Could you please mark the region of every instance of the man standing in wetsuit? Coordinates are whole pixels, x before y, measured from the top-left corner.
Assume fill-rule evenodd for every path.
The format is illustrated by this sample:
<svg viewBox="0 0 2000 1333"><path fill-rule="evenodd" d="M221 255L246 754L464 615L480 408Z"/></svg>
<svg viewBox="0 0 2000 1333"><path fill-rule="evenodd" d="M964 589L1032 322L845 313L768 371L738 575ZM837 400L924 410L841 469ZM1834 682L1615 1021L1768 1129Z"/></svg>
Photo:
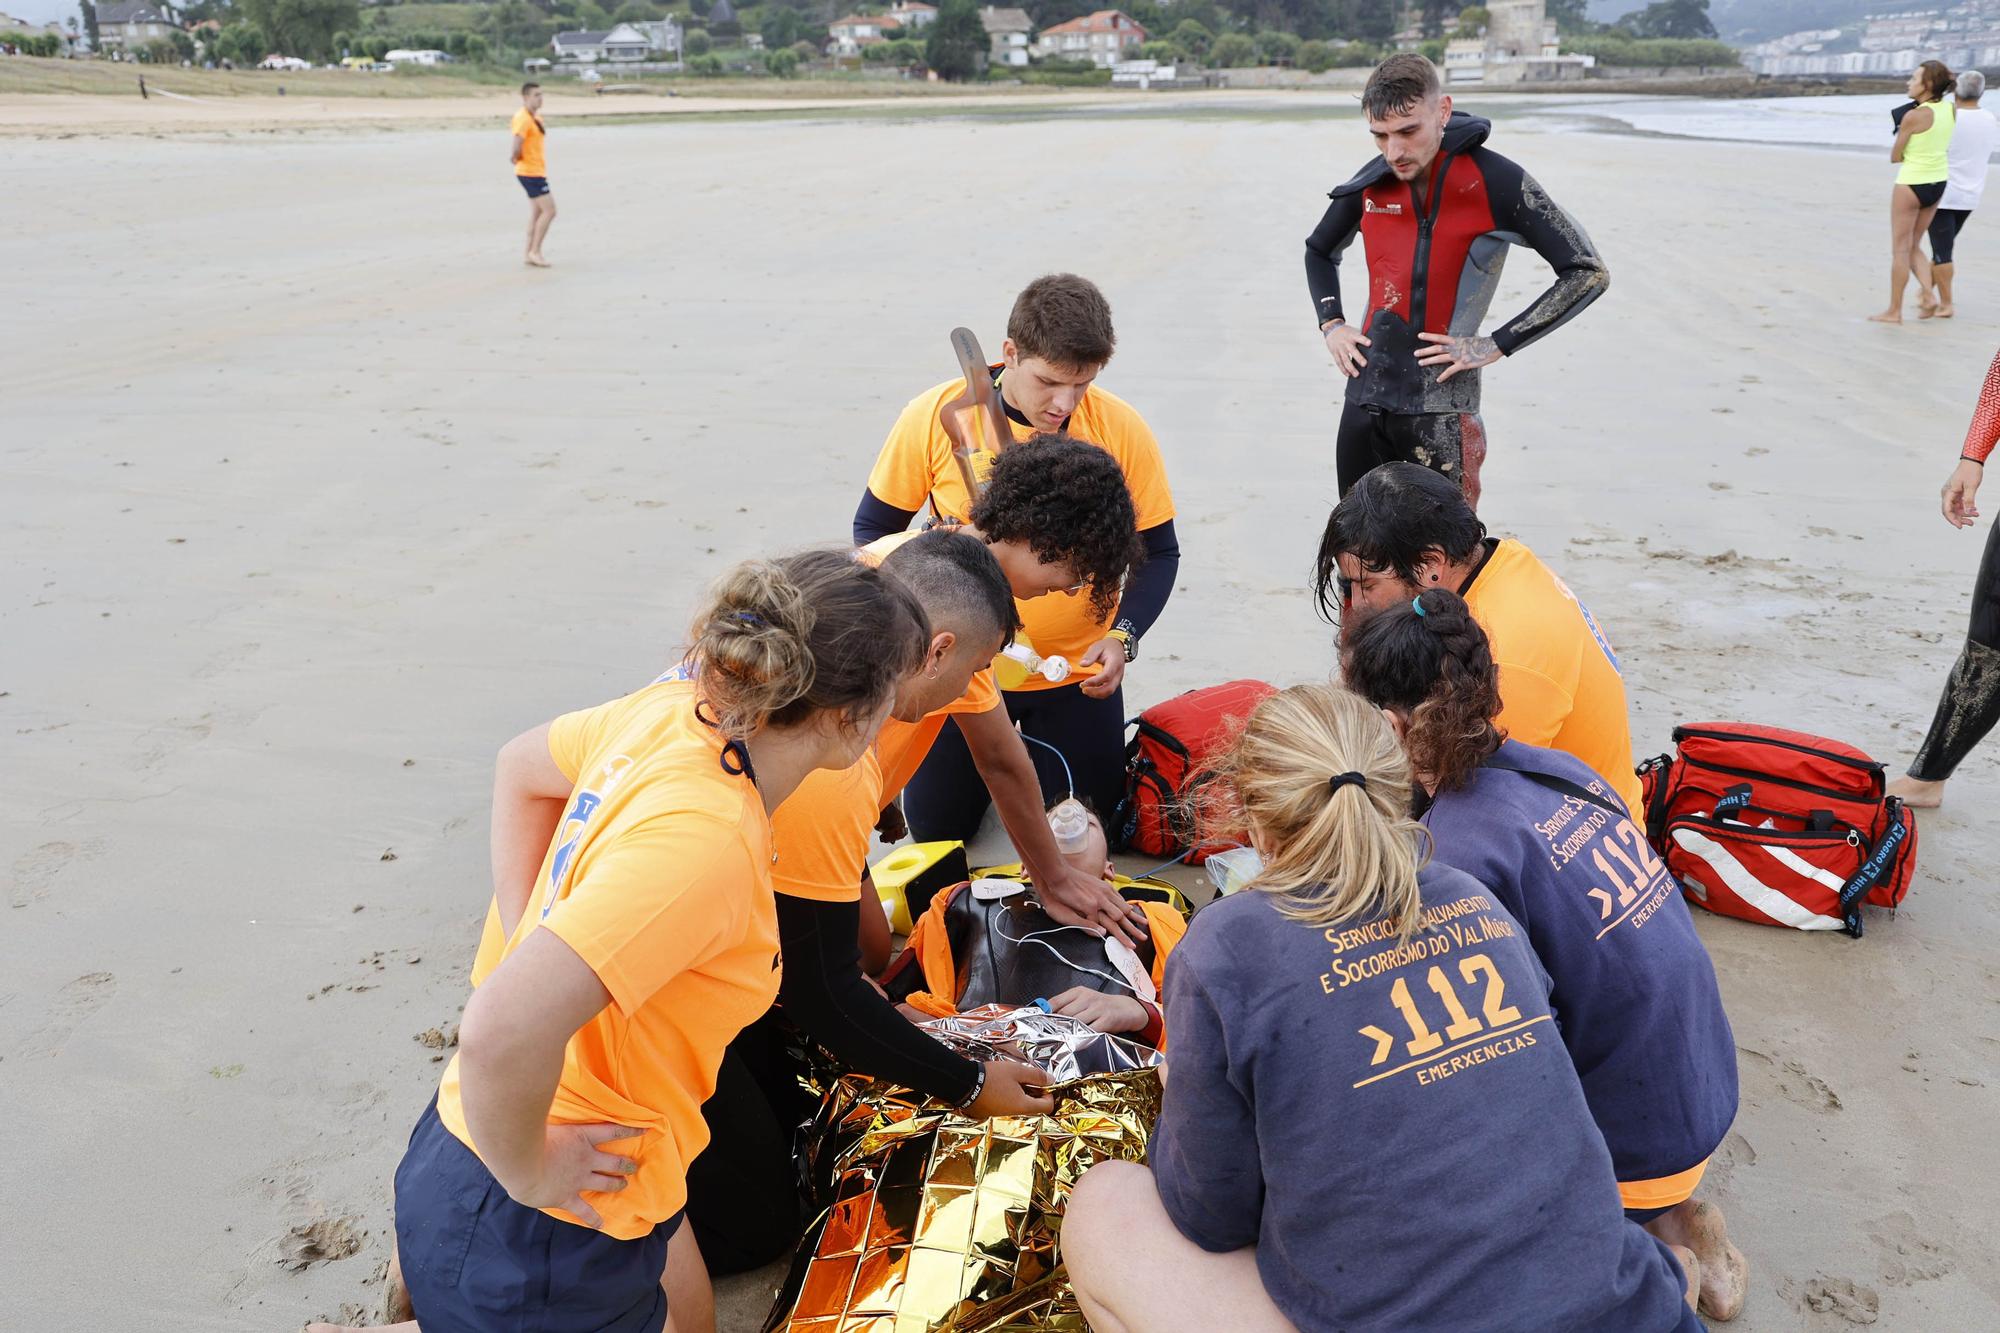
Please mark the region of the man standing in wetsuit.
<svg viewBox="0 0 2000 1333"><path fill-rule="evenodd" d="M1337 367L1348 381L1335 458L1342 496L1371 468L1388 461L1414 461L1457 479L1475 508L1486 441L1480 410L1480 370L1565 323L1607 290L1608 271L1583 231L1518 164L1483 147L1491 122L1453 111L1433 65L1419 54L1391 56L1374 70L1363 93L1363 111L1381 154L1330 195L1331 205L1306 243L1305 267L1317 321ZM1556 281L1526 310L1488 336L1478 330L1499 281L1508 244L1530 245L1556 272ZM1368 288L1359 326L1348 322L1339 282L1339 257L1358 235L1365 238Z"/></svg>

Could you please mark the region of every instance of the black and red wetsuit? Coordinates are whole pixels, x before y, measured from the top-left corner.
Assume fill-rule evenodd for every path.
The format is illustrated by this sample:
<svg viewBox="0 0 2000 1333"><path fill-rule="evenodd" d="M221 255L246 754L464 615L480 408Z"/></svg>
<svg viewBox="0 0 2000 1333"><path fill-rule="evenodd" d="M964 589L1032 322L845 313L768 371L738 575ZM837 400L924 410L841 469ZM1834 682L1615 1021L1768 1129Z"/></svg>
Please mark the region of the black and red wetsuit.
<svg viewBox="0 0 2000 1333"><path fill-rule="evenodd" d="M1975 581L1967 637L1943 689L1933 720L1908 773L1922 781L1942 781L1949 778L1970 751L2000 722L2000 523L1991 526ZM2000 437L2000 354L1996 356L1986 375L1959 457L1984 465Z"/></svg>
<svg viewBox="0 0 2000 1333"><path fill-rule="evenodd" d="M1528 308L1490 335L1507 356L1571 319L1607 289L1609 273L1585 233L1518 164L1483 147L1491 122L1455 111L1450 118L1423 198L1379 156L1330 194L1331 204L1306 244L1305 267L1317 325L1352 317L1341 299L1339 257L1358 235L1365 243L1369 290L1360 325L1373 345L1362 350L1368 365L1348 384L1336 458L1342 495L1368 470L1384 461L1417 461L1459 478L1475 504L1484 443L1478 371L1461 372L1440 384L1439 369L1418 366L1419 332L1476 336L1498 284L1508 245L1529 245L1555 270L1556 280Z"/></svg>

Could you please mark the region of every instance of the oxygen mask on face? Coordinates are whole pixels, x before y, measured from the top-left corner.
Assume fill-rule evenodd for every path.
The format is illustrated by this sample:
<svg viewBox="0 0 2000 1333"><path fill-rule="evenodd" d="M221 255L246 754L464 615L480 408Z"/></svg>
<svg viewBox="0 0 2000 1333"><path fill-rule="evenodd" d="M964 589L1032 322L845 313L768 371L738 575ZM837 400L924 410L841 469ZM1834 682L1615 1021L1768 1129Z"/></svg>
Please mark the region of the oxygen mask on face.
<svg viewBox="0 0 2000 1333"><path fill-rule="evenodd" d="M1073 797L1065 799L1048 812L1048 821L1060 851L1067 855L1084 851L1090 831L1090 818L1088 810Z"/></svg>
<svg viewBox="0 0 2000 1333"><path fill-rule="evenodd" d="M1240 890L1263 870L1262 858L1253 847L1237 847L1210 854L1204 861L1204 868L1219 894L1226 895Z"/></svg>

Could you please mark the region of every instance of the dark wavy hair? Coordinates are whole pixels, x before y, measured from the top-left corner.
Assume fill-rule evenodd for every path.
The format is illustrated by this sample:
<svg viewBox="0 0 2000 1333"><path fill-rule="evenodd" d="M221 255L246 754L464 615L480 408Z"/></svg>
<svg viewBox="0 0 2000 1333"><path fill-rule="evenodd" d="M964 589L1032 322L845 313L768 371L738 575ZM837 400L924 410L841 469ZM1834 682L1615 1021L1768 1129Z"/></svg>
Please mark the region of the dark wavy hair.
<svg viewBox="0 0 2000 1333"><path fill-rule="evenodd" d="M1410 603L1393 605L1353 623L1343 645L1342 672L1348 687L1379 708L1387 708L1409 719L1404 741L1414 771L1443 790L1459 789L1500 746L1505 734L1493 723L1500 710L1498 672L1487 637L1460 596L1442 589L1426 589Z"/></svg>
<svg viewBox="0 0 2000 1333"><path fill-rule="evenodd" d="M1411 462L1391 462L1371 469L1353 486L1329 516L1316 557L1313 588L1321 616L1331 621L1341 614L1338 557L1352 554L1365 569L1391 572L1412 585L1419 579L1419 567L1429 550L1440 550L1449 561L1461 562L1473 555L1487 531L1467 502L1459 483L1429 468Z"/></svg>
<svg viewBox="0 0 2000 1333"><path fill-rule="evenodd" d="M1116 608L1124 579L1144 560L1144 546L1137 532L1136 513L1127 482L1118 462L1103 448L1060 434L1043 433L1001 451L983 491L972 507L968 519L989 541L1024 541L1040 559L1068 565L1089 588L1091 612L1102 620Z"/></svg>

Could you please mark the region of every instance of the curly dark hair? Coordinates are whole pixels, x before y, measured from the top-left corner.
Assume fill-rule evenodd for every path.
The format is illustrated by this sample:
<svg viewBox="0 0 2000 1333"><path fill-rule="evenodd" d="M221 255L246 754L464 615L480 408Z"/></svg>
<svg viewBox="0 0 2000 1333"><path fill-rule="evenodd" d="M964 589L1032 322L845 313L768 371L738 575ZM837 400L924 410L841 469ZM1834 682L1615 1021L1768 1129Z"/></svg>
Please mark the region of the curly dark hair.
<svg viewBox="0 0 2000 1333"><path fill-rule="evenodd" d="M1040 559L1068 565L1090 589L1091 612L1101 621L1117 607L1124 579L1144 560L1144 545L1137 532L1135 507L1122 469L1106 449L1063 435L1044 432L1000 452L983 491L970 510L969 521L990 541L1024 541Z"/></svg>
<svg viewBox="0 0 2000 1333"><path fill-rule="evenodd" d="M1387 708L1409 719L1404 741L1413 769L1442 790L1460 789L1500 745L1505 735L1494 723L1501 706L1498 675L1487 636L1459 595L1440 589L1426 589L1410 604L1398 604L1367 616L1352 626L1343 646L1342 669L1347 686L1379 708Z"/></svg>

